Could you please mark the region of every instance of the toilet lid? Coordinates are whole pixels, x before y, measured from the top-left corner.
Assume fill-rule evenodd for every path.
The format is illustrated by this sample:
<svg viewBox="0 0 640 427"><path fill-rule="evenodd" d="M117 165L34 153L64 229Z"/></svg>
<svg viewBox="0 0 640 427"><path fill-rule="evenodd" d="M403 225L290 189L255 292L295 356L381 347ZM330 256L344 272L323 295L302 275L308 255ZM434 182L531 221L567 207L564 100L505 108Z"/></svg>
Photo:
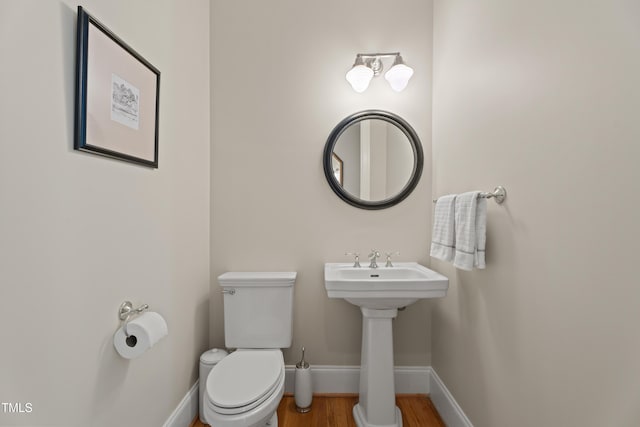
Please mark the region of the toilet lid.
<svg viewBox="0 0 640 427"><path fill-rule="evenodd" d="M270 395L281 379L284 363L281 350L238 350L223 359L213 368L207 379L206 386L208 396L211 403L222 409L243 408Z"/></svg>

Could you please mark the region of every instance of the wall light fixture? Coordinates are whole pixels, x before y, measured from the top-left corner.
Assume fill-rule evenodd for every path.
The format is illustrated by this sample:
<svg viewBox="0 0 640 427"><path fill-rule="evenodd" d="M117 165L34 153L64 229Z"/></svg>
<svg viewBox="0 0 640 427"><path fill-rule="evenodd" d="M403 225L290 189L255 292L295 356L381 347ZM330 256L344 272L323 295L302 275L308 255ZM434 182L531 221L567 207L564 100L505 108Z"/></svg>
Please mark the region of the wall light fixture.
<svg viewBox="0 0 640 427"><path fill-rule="evenodd" d="M346 73L346 78L356 92L362 93L367 89L372 78L379 75L384 70L382 59L393 57L394 61L392 66L384 75L393 90L397 92L404 90L413 74L413 69L405 65L399 52L392 53L357 54L353 67Z"/></svg>

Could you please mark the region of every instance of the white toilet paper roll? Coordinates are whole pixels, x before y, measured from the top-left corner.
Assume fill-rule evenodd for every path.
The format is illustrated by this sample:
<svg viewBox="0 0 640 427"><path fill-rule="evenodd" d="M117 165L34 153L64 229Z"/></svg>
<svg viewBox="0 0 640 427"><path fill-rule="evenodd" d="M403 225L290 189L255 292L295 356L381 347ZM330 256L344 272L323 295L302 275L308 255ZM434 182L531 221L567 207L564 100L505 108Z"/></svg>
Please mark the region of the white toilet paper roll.
<svg viewBox="0 0 640 427"><path fill-rule="evenodd" d="M137 358L154 345L162 338L168 334L168 330L167 323L161 315L155 312L146 312L126 324L128 337L122 327L117 330L114 336L114 346L119 354L124 358L129 359Z"/></svg>

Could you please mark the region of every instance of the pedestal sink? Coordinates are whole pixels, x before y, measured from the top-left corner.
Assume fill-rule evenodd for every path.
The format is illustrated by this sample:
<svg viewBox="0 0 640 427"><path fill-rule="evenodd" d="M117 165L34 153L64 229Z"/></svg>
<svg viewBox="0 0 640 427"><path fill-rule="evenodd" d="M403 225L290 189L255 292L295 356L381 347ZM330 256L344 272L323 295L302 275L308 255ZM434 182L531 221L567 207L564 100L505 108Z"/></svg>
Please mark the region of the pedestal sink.
<svg viewBox="0 0 640 427"><path fill-rule="evenodd" d="M448 278L413 261L404 263L395 263L393 267L368 268L364 267L357 268L345 263L326 263L324 268L325 286L329 298L342 298L354 305L359 306L363 315L363 325L359 401L353 408L353 415L358 427L402 427L402 417L399 409L395 405L394 371L392 337L392 319L396 317L398 308L406 307L419 299L445 297L448 287Z"/></svg>

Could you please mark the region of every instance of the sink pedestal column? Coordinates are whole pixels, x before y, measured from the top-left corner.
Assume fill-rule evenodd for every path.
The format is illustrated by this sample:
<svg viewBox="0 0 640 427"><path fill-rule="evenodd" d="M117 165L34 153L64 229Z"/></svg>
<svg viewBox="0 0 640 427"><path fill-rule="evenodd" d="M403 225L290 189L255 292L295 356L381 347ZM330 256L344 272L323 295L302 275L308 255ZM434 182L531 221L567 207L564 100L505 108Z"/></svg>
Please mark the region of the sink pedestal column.
<svg viewBox="0 0 640 427"><path fill-rule="evenodd" d="M361 307L363 322L359 398L359 403L354 406L353 415L358 427L402 427L402 417L399 409L395 404L395 392L392 329L392 319L397 316L397 309L372 309Z"/></svg>

